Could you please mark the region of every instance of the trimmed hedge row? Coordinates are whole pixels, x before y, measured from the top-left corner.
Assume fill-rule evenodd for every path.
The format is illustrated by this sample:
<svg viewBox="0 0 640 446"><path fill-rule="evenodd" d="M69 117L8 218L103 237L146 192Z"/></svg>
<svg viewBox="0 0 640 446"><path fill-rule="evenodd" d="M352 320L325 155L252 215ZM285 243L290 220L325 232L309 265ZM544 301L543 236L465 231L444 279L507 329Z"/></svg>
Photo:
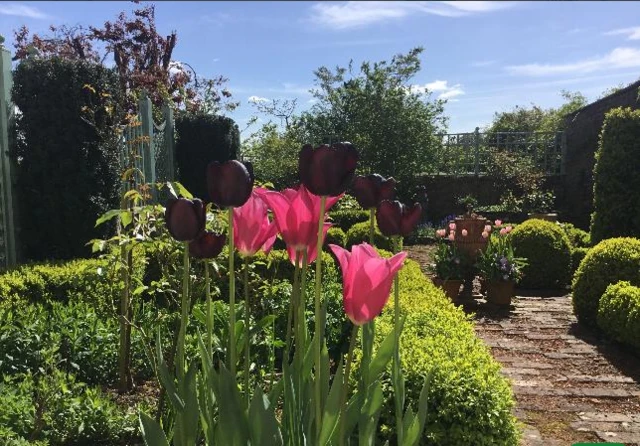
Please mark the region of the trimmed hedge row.
<svg viewBox="0 0 640 446"><path fill-rule="evenodd" d="M341 210L337 210L329 212L329 216L334 226L339 228L346 232L355 224L369 221L370 215L369 211L361 209L345 209Z"/></svg>
<svg viewBox="0 0 640 446"><path fill-rule="evenodd" d="M598 307L597 322L599 327L610 337L618 341L640 349L640 288L627 281L622 281L615 284L609 285L600 300Z"/></svg>
<svg viewBox="0 0 640 446"><path fill-rule="evenodd" d="M354 224L346 233L346 247L350 248L354 245L364 242L369 243L370 229L370 223L368 221ZM380 231L376 223L374 233L374 243L376 247L389 250L392 249L391 240L383 235Z"/></svg>

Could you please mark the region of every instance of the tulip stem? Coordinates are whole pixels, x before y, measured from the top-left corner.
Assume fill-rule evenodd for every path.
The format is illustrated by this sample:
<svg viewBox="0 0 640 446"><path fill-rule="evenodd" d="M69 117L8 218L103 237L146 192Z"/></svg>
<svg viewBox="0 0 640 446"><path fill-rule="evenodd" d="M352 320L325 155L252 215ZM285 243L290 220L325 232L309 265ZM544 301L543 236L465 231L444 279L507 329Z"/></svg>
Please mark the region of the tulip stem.
<svg viewBox="0 0 640 446"><path fill-rule="evenodd" d="M232 376L236 377L236 348L235 327L236 323L235 304L235 280L234 259L235 261L234 242L233 213L233 207L228 207L228 231L229 263L229 344L228 367Z"/></svg>
<svg viewBox="0 0 640 446"><path fill-rule="evenodd" d="M293 336L296 337L295 341L296 349L298 349L298 345L299 343L297 338L298 334L298 323L299 315L298 311L299 291L299 273L300 265L299 267L301 252L296 250L295 256L294 273L291 305L289 307L287 330L287 349L285 359L288 362L290 358L290 350L292 342L292 321L293 323Z"/></svg>
<svg viewBox="0 0 640 446"><path fill-rule="evenodd" d="M352 330L345 370L343 377L343 386L341 398L339 422L340 424L340 437L339 435L340 446L344 446L345 442L345 426L346 406L346 402L349 390L349 381L354 349L357 339L359 326L354 324Z"/></svg>
<svg viewBox="0 0 640 446"><path fill-rule="evenodd" d="M319 444L322 418L321 407L321 381L320 377L321 359L321 348L323 335L323 331L321 315L321 290L322 268L323 236L324 218L327 196L321 196L320 209L318 220L317 249L315 284L315 336L316 340L315 345L315 401L316 443Z"/></svg>
<svg viewBox="0 0 640 446"><path fill-rule="evenodd" d="M245 374L245 395L247 406L249 405L249 389L250 381L249 383L250 363L250 313L249 290L248 269L249 271L249 261L248 257L244 257L244 269L243 273L244 279L244 289L245 311Z"/></svg>
<svg viewBox="0 0 640 446"><path fill-rule="evenodd" d="M398 442L399 445L403 444L403 419L402 412L404 404L403 386L399 385L402 377L400 369L401 365L400 360L400 333L399 329L400 321L399 283L399 273L396 273L394 280L394 332L395 342L393 368L394 380L394 384L398 385L394 390L396 419L396 427ZM398 236L394 238L394 254L399 253L402 249L402 238Z"/></svg>
<svg viewBox="0 0 640 446"><path fill-rule="evenodd" d="M299 321L301 321L300 330L300 340L301 352L305 351L307 336L307 327L305 314L306 310L306 276L308 264L307 251L305 248L302 252L302 265L300 273L301 277L300 280L299 309Z"/></svg>
<svg viewBox="0 0 640 446"><path fill-rule="evenodd" d="M184 375L185 367L185 362L184 358L185 352L185 339L190 305L189 294L189 277L190 269L189 246L188 242L184 242L183 267L183 285L181 307L181 320L178 338L176 368L177 366L177 374L180 378Z"/></svg>
<svg viewBox="0 0 640 446"><path fill-rule="evenodd" d="M370 208L370 216L369 223L370 221L369 230L369 243L371 246L375 246L374 236L375 232L375 215L376 209L374 208Z"/></svg>
<svg viewBox="0 0 640 446"><path fill-rule="evenodd" d="M208 351L209 357L212 361L213 353L213 324L212 303L211 296L210 281L209 260L205 258L204 263L205 271L205 291L207 306L207 329Z"/></svg>

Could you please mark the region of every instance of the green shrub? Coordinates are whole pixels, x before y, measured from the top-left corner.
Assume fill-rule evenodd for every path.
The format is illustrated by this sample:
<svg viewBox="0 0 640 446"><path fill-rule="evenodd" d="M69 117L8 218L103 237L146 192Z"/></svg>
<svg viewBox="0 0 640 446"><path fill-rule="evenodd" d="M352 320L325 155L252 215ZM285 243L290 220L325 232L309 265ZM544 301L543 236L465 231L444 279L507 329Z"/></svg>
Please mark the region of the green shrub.
<svg viewBox="0 0 640 446"><path fill-rule="evenodd" d="M628 281L635 286L640 286L640 240L632 238L613 238L601 242L589 250L576 272L572 283L574 312L579 321L588 325L595 326L599 302L607 287L620 281Z"/></svg>
<svg viewBox="0 0 640 446"><path fill-rule="evenodd" d="M175 122L176 136L175 157L178 174L178 179L193 195L202 199L209 199L206 183L206 167L212 161L223 162L232 159L237 159L240 146L240 134L237 124L229 117L209 115L194 115L185 113L178 116Z"/></svg>
<svg viewBox="0 0 640 446"><path fill-rule="evenodd" d="M346 235L344 231L338 227L330 227L325 238L325 245L334 244L344 247L346 244Z"/></svg>
<svg viewBox="0 0 640 446"><path fill-rule="evenodd" d="M116 73L99 64L56 58L30 58L17 65L13 78L12 99L20 111L16 118L17 137L13 155L16 162L16 196L14 200L18 207L21 247L24 258L32 260L70 259L90 255L90 249L85 245L90 239L106 237L110 225L95 228L95 220L105 212L119 206L120 173L119 168L120 145L108 137L116 134L117 122L104 109L121 94ZM85 107L95 110L94 125L87 122Z"/></svg>
<svg viewBox="0 0 640 446"><path fill-rule="evenodd" d="M500 365L492 357L484 343L476 337L471 319L460 309L455 307L439 288L435 287L425 276L416 262L408 260L399 275L401 311L407 316L401 338L401 360L406 382L407 399L414 411L426 373L433 368L434 374L429 392L425 435L420 444L427 445L517 445L519 434L515 419L511 413L514 403L510 384L500 373ZM376 347L393 330L393 298L376 321ZM395 438L392 394L386 394L387 398L381 417L382 427L381 431L382 441ZM383 377L383 384L390 377Z"/></svg>
<svg viewBox="0 0 640 446"><path fill-rule="evenodd" d="M597 321L599 327L610 337L620 342L628 344L636 348L640 348L640 288L632 285L627 281L622 281L615 284L609 285L600 300L598 308Z"/></svg>
<svg viewBox="0 0 640 446"><path fill-rule="evenodd" d="M349 250L354 245L364 242L369 243L370 224L367 220L367 222L358 223L354 225L347 231L346 236L347 241L346 246ZM374 242L376 247L389 250L391 249L391 241L381 233L376 223L374 237Z"/></svg>
<svg viewBox="0 0 640 446"><path fill-rule="evenodd" d="M580 265L582 261L588 252L590 248L583 247L572 248L571 253L572 276L576 272Z"/></svg>
<svg viewBox="0 0 640 446"><path fill-rule="evenodd" d="M587 248L591 246L591 239L589 233L581 229L576 227L571 223L562 223L561 225L566 234L570 241L572 247L577 248Z"/></svg>
<svg viewBox="0 0 640 446"><path fill-rule="evenodd" d="M433 243L436 239L435 228L430 225L420 225L415 228L415 230L407 236L404 240L404 245L423 245Z"/></svg>
<svg viewBox="0 0 640 446"><path fill-rule="evenodd" d="M519 225L509 234L516 256L526 258L528 263L523 269L524 276L519 285L524 288L537 289L562 289L569 283L571 271L571 246L569 240L563 230L556 224L548 221L536 219L530 219Z"/></svg>
<svg viewBox="0 0 640 446"><path fill-rule="evenodd" d="M638 173L640 169L640 111L629 108L617 108L611 110L606 114L600 137L599 147L595 155L596 161L594 168L594 211L591 218L591 235L593 244L608 238L624 236L640 237L640 177Z"/></svg>
<svg viewBox="0 0 640 446"><path fill-rule="evenodd" d="M334 226L339 228L346 232L355 224L369 221L370 215L369 211L361 209L345 209L341 210L337 210L329 212L329 216Z"/></svg>

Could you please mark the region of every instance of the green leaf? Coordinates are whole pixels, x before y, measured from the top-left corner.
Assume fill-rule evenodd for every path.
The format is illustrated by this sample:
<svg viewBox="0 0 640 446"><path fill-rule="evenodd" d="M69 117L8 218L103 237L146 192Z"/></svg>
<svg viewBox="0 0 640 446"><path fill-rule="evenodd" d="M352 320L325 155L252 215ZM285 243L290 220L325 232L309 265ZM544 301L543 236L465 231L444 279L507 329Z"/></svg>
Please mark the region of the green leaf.
<svg viewBox="0 0 640 446"><path fill-rule="evenodd" d="M232 445L246 445L248 442L249 427L247 418L244 410L245 405L244 400L239 393L235 377L231 375L224 365L225 364L221 364L218 377L219 381L217 398L219 406L218 423L216 437L218 439L217 444Z"/></svg>
<svg viewBox="0 0 640 446"><path fill-rule="evenodd" d="M174 198L178 198L181 196L188 199L193 199L193 195L179 182L167 182L167 187L170 193Z"/></svg>
<svg viewBox="0 0 640 446"><path fill-rule="evenodd" d="M424 429L427 414L428 396L431 380L435 371L431 369L424 382L420 395L418 405L418 412L412 423L410 424L409 428L405 430L404 442L404 446L416 446L419 442L420 437Z"/></svg>
<svg viewBox="0 0 640 446"><path fill-rule="evenodd" d="M102 224L118 216L122 213L127 212L126 210L118 209L114 209L108 211L101 216L96 220L95 227L97 227Z"/></svg>
<svg viewBox="0 0 640 446"><path fill-rule="evenodd" d="M269 399L263 393L259 384L255 389L249 409L249 422L251 445L282 445L282 439L277 420L274 413L273 407L270 403Z"/></svg>
<svg viewBox="0 0 640 446"><path fill-rule="evenodd" d="M340 360L329 394L324 410L319 439L319 444L323 445L327 444L332 435L338 423L340 408L340 399L342 394L343 384L343 367L342 360Z"/></svg>
<svg viewBox="0 0 640 446"><path fill-rule="evenodd" d="M133 220L133 216L132 212L128 211L123 211L120 215L120 219L124 228L125 228L131 224Z"/></svg>
<svg viewBox="0 0 640 446"><path fill-rule="evenodd" d="M379 348L374 359L372 360L369 371L369 379L372 381L376 379L385 371L388 364L391 360L393 356L395 345L395 334L392 330L382 343ZM399 326L399 330L402 331L405 318L403 317L400 321Z"/></svg>
<svg viewBox="0 0 640 446"><path fill-rule="evenodd" d="M160 425L153 419L140 410L139 415L141 433L146 446L169 446L168 441Z"/></svg>

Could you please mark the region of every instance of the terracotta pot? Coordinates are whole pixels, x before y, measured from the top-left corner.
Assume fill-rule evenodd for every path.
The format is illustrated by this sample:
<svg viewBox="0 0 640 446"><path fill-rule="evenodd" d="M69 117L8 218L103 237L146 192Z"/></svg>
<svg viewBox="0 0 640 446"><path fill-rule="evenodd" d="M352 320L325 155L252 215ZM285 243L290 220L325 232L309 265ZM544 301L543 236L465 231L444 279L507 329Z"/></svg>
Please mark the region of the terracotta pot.
<svg viewBox="0 0 640 446"><path fill-rule="evenodd" d="M491 223L483 217L478 215L466 215L455 218L456 225L455 244L459 251L469 256L470 260L473 262L476 260L478 253L484 250L488 243L488 239L483 238L482 234L486 225ZM463 236L461 232L466 229L467 235Z"/></svg>
<svg viewBox="0 0 640 446"><path fill-rule="evenodd" d="M528 216L529 219L539 219L546 220L552 222L556 222L558 221L558 217L557 213L529 213Z"/></svg>
<svg viewBox="0 0 640 446"><path fill-rule="evenodd" d="M448 280L437 279L433 279L434 283L435 284L444 290L445 294L453 301L457 300L463 281L461 280L450 279Z"/></svg>
<svg viewBox="0 0 640 446"><path fill-rule="evenodd" d="M511 305L511 298L515 296L515 281L489 280L486 285L487 287L487 301L499 305Z"/></svg>

